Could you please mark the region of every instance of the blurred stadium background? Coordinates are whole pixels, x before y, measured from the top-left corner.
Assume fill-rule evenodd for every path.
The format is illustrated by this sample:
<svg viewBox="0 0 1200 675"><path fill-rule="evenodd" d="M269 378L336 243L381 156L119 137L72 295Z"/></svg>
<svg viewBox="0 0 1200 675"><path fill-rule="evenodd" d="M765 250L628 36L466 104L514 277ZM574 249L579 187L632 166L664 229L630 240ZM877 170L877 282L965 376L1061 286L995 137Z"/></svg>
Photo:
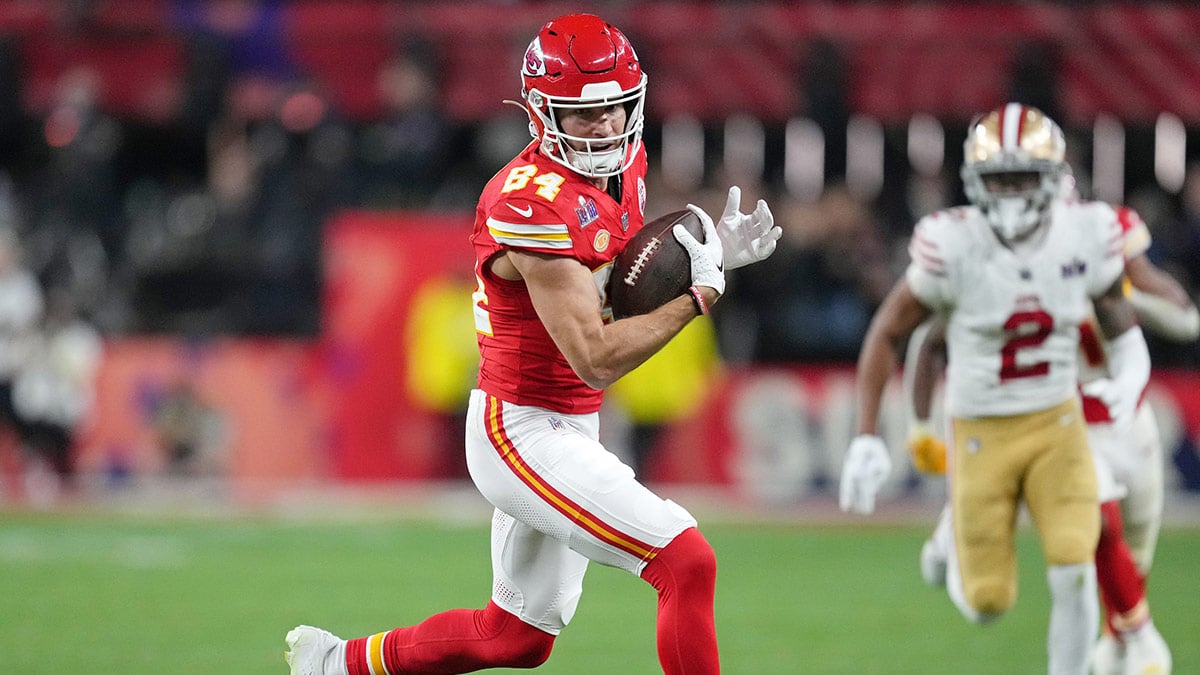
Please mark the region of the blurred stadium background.
<svg viewBox="0 0 1200 675"><path fill-rule="evenodd" d="M528 140L524 113L502 102L519 96L519 58L538 25L562 12L595 10L629 34L650 77L646 141L652 165L647 213L653 217L690 201L719 212L729 183L771 201L786 238L770 263L738 272L710 322L697 322L665 351L612 391L605 413L605 439L652 482L736 534L740 522L850 524L836 513L831 487L853 428L852 365L871 312L907 261L906 240L917 217L963 200L957 170L969 118L1012 98L1038 106L1064 125L1080 194L1138 208L1156 239L1149 255L1200 297L1200 9L1190 2L516 2L8 0L0 12L0 247L38 281L48 318L6 335L2 376L15 383L22 363L40 363L69 409L28 402L29 413L70 431L65 465L51 442L30 456L11 432L0 438L0 568L20 589L51 589L89 531L121 542L128 514L218 515L218 533L236 516L276 517L484 521L460 460L461 418L476 359L470 311L472 210L484 181ZM1159 567L1183 571L1200 525L1200 347L1152 340L1154 401L1167 451L1169 536ZM932 525L944 487L906 468L904 406L892 391L883 425L900 468L889 485L881 529L844 532L833 561L884 530L904 536L891 572L913 586L920 533L901 524ZM24 651L23 673L85 668L68 659L40 670L27 644L15 639L0 651ZM64 316L93 330L97 340L51 341ZM1194 613L1195 590L1181 583L1176 601L1180 618ZM52 568L48 580L20 582L30 560ZM267 618L273 640L293 619L285 612ZM1190 645L1176 659L1200 671L1200 648ZM885 660L864 669L817 668L815 672L891 672ZM1033 644L1041 644L1040 614L1026 607ZM936 626L959 622L940 597ZM392 620L381 614L350 627L360 633ZM1200 634L1164 624L1168 640ZM225 546L223 534L181 548ZM305 546L291 543L279 555L304 557ZM354 603L330 604L330 614L345 616ZM326 554L312 570L346 563ZM367 546L354 558L396 553ZM267 555L231 565L269 565ZM752 672L786 672L763 663ZM401 564L429 565L419 554Z"/></svg>

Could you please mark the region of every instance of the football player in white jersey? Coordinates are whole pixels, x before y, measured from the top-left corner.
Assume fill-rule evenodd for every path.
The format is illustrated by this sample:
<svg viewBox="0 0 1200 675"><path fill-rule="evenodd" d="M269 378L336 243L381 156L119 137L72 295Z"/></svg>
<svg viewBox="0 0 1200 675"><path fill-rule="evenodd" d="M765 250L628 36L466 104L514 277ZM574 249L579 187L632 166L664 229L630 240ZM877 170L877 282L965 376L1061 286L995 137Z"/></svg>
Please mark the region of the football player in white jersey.
<svg viewBox="0 0 1200 675"><path fill-rule="evenodd" d="M982 624L997 619L1016 598L1015 523L1022 503L1030 511L1041 541L1052 602L1048 630L1048 671L1053 674L1085 674L1099 618L1094 554L1100 531L1098 488L1077 388L1079 326L1094 311L1113 372L1104 400L1113 419L1130 420L1149 375L1149 355L1133 309L1122 291L1121 227L1111 206L1059 199L1063 177L1069 174L1061 128L1037 109L1011 102L972 121L964 146L963 181L970 205L934 213L918 222L910 248L911 263L874 316L858 360L858 433L847 450L840 483L841 509L870 514L878 491L892 469L889 451L877 432L882 393L898 363L900 350L916 326L938 313L947 325L947 409L951 427L948 469L954 544L950 547L947 586L954 603L968 619Z"/></svg>
<svg viewBox="0 0 1200 675"><path fill-rule="evenodd" d="M1120 675L1124 673L1170 673L1171 653L1152 621L1146 596L1146 578L1153 560L1163 510L1163 449L1152 410L1143 397L1131 426L1122 429L1110 419L1107 408L1090 393L1091 382L1103 382L1108 376L1106 354L1091 321L1081 325L1081 393L1100 491L1102 529L1096 555L1096 567L1105 617L1105 630L1093 651L1092 670L1097 675ZM1134 210L1121 206L1115 209L1123 230L1128 295L1142 323L1159 336L1178 342L1190 342L1200 336L1200 314L1180 284L1146 257L1151 235L1143 220ZM905 359L905 386L913 409L908 446L915 467L924 473L941 474L945 468L945 446L930 426L932 400L944 357L944 323L934 318L915 332ZM938 527L921 549L921 574L930 585L944 585L949 543L949 512L944 509Z"/></svg>

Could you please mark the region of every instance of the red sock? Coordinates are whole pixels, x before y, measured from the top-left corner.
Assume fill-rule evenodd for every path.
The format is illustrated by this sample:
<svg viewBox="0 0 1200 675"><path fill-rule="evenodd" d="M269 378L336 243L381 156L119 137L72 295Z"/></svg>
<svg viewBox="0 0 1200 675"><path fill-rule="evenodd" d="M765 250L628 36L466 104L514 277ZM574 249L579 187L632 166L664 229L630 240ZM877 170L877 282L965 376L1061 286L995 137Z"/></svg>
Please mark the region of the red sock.
<svg viewBox="0 0 1200 675"><path fill-rule="evenodd" d="M658 591L657 632L657 650L664 675L703 675L720 672L714 617L716 562L712 548L696 528L689 528L676 537L644 569L641 576Z"/></svg>
<svg viewBox="0 0 1200 675"><path fill-rule="evenodd" d="M419 624L348 641L346 658L349 675L391 675L464 673L487 668L534 668L542 664L549 656L555 637L522 621L490 601L484 610L457 609L434 615Z"/></svg>
<svg viewBox="0 0 1200 675"><path fill-rule="evenodd" d="M1098 583L1106 612L1106 621L1111 625L1114 619L1127 614L1140 605L1145 598L1145 581L1137 566L1123 537L1123 527L1119 505L1115 500L1101 504L1101 532L1095 555Z"/></svg>

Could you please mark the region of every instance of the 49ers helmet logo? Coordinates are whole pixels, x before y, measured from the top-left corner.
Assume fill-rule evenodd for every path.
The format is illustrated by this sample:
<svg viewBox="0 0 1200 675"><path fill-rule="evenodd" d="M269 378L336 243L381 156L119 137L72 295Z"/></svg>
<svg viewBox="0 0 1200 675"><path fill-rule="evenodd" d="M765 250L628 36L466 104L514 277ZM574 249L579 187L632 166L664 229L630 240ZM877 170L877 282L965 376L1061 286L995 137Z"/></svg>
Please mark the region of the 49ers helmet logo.
<svg viewBox="0 0 1200 675"><path fill-rule="evenodd" d="M546 74L546 68L542 49L539 37L535 37L528 47L524 57L522 72L523 76L538 77Z"/></svg>

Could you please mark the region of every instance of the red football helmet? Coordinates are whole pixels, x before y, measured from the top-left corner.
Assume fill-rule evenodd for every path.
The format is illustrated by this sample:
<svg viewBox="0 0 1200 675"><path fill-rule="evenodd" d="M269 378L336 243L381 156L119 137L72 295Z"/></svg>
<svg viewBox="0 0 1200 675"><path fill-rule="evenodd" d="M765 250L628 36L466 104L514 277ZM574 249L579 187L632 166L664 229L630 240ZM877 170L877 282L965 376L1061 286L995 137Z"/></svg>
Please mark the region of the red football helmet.
<svg viewBox="0 0 1200 675"><path fill-rule="evenodd" d="M542 151L554 160L583 175L597 177L618 175L631 165L640 143L644 124L643 111L647 78L629 41L619 30L594 15L572 14L552 20L544 25L526 50L521 71L523 99L530 118L530 132L540 142ZM622 104L628 113L624 133L604 138L584 138L567 135L559 127L556 114L559 109L613 105ZM576 142L582 149L571 148L567 140Z"/></svg>

